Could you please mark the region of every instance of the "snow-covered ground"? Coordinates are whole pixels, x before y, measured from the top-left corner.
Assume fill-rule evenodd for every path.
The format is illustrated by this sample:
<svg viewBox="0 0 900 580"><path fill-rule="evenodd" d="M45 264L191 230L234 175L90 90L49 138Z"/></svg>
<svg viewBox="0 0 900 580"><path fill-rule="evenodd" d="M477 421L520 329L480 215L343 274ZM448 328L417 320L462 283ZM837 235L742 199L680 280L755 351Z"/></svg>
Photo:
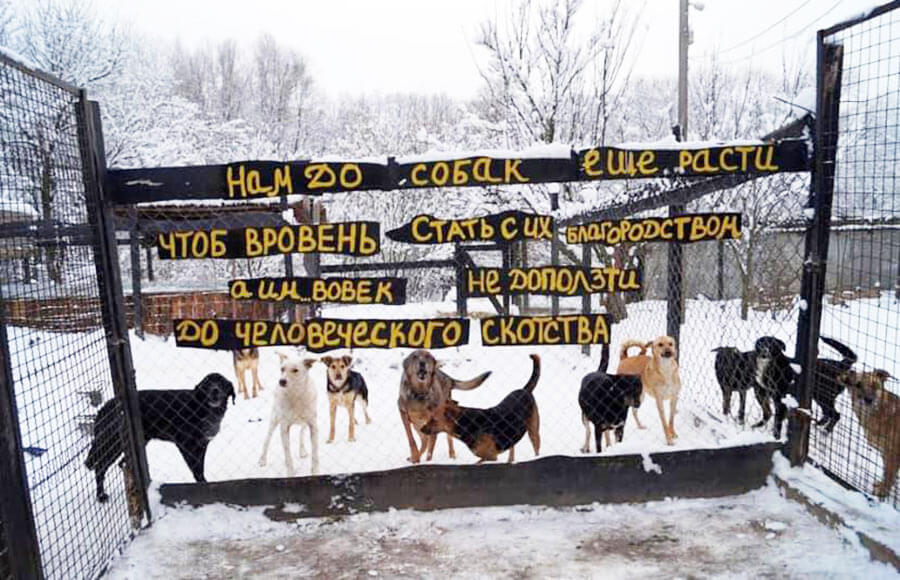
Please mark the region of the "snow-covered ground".
<svg viewBox="0 0 900 580"><path fill-rule="evenodd" d="M782 498L773 484L762 489L729 498L660 501L644 504L590 505L568 508L522 506L444 510L426 513L407 510L333 518L301 519L294 523L274 523L261 514L263 508L241 509L219 505L165 510L152 528L141 534L108 571L111 579L186 578L293 578L300 577L363 578L368 577L465 578L762 578L897 578L897 570L872 560L855 535L845 528L835 530L822 525L798 504ZM900 536L900 517L885 532Z"/></svg>

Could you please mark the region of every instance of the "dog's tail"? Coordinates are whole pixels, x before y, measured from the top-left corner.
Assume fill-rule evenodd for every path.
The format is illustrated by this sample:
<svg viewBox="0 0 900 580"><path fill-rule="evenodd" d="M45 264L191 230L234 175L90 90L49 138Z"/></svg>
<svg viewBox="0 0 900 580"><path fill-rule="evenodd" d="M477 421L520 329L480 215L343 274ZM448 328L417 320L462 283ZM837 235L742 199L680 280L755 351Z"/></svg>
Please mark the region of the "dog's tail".
<svg viewBox="0 0 900 580"><path fill-rule="evenodd" d="M448 376L450 379L452 384L451 389L467 390L471 390L478 387L491 375L491 371L488 371L473 379L462 381Z"/></svg>
<svg viewBox="0 0 900 580"><path fill-rule="evenodd" d="M845 370L849 370L853 364L857 362L858 358L855 352L847 346L836 340L824 336L820 336L821 340L840 353L843 358L840 364L841 369Z"/></svg>
<svg viewBox="0 0 900 580"><path fill-rule="evenodd" d="M531 354L530 357L533 362L533 368L531 376L526 384L523 389L530 393L533 391L537 384L540 374L540 357L536 354Z"/></svg>
<svg viewBox="0 0 900 580"><path fill-rule="evenodd" d="M645 343L634 339L626 339L620 348L620 359L624 359L629 357L628 350L632 347L636 347L640 348L639 354L645 354Z"/></svg>
<svg viewBox="0 0 900 580"><path fill-rule="evenodd" d="M600 363L598 367L598 371L606 374L608 367L610 355L610 349L608 343L604 343L602 346Z"/></svg>

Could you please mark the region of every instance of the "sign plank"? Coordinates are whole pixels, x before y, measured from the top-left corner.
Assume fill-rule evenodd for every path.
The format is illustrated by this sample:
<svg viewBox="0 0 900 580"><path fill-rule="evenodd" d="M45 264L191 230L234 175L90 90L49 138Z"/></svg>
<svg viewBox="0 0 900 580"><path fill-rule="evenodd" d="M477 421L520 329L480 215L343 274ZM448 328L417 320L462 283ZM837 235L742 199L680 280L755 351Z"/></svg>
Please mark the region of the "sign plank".
<svg viewBox="0 0 900 580"><path fill-rule="evenodd" d="M360 278L340 277L266 277L264 278L238 279L229 281L229 296L236 300L256 300L278 302L401 305L406 303L406 295L407 279L392 277L364 277Z"/></svg>
<svg viewBox="0 0 900 580"><path fill-rule="evenodd" d="M607 220L565 227L565 238L567 243L572 244L596 243L611 246L626 242L651 242L656 241L685 243L712 240L741 238L742 217L740 213L694 213L665 218L657 217L633 219Z"/></svg>
<svg viewBox="0 0 900 580"><path fill-rule="evenodd" d="M361 256L372 256L380 250L380 223L372 221L358 221L315 224L287 225L276 227L251 227L236 229L213 228L208 230L158 232L156 243L160 259L202 259L211 258L220 259L247 258L296 253L325 253Z"/></svg>
<svg viewBox="0 0 900 580"><path fill-rule="evenodd" d="M498 316L481 319L482 344L486 346L557 345L609 344L610 336L608 314L581 314L577 315L549 316Z"/></svg>
<svg viewBox="0 0 900 580"><path fill-rule="evenodd" d="M615 293L629 291L639 291L642 286L642 271L638 269L625 269L613 267L590 268L545 266L523 269L479 268L466 270L467 297L476 298L508 294L513 295L531 294L535 295L582 296L598 293Z"/></svg>
<svg viewBox="0 0 900 580"><path fill-rule="evenodd" d="M679 148L595 147L571 152L569 156L536 157L526 154L448 156L442 160L404 160L399 163L391 156L383 162L324 161L245 161L222 165L128 169L112 169L107 172L105 186L115 204L197 199L220 199L241 200L276 197L295 194L320 195L324 193L375 190L387 191L416 188L509 185L619 179L757 174L806 171L811 167L806 139L787 139L775 142L740 142Z"/></svg>
<svg viewBox="0 0 900 580"><path fill-rule="evenodd" d="M297 346L316 353L337 349L362 348L415 348L432 349L458 346L468 344L470 320L464 319L443 318L435 319L403 319L393 320L371 319L336 319L314 318L309 320L290 323L286 322L220 319L177 319L173 321L177 346L227 350L271 346Z"/></svg>

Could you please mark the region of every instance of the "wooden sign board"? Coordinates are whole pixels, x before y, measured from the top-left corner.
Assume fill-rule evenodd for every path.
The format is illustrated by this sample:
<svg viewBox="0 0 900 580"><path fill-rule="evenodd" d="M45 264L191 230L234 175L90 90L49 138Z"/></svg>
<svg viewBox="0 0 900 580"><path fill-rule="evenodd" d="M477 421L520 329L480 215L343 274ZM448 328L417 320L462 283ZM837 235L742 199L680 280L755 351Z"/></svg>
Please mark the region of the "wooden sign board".
<svg viewBox="0 0 900 580"><path fill-rule="evenodd" d="M623 269L614 267L590 268L545 266L525 269L515 268L505 271L499 268L482 268L466 270L466 289L468 297L476 298L507 294L512 295L530 294L539 295L572 296L582 296L598 293L613 293L629 291L639 291L642 286L642 273L640 269Z"/></svg>
<svg viewBox="0 0 900 580"><path fill-rule="evenodd" d="M255 300L279 302L312 303L367 304L398 305L406 303L407 279L392 277L366 277L358 278L336 277L321 278L313 277L268 277L264 278L240 279L229 281L229 295L234 300Z"/></svg>
<svg viewBox="0 0 900 580"><path fill-rule="evenodd" d="M204 230L165 232L157 234L157 246L160 259L202 259L211 258L222 259L247 258L296 253L314 253L341 254L357 256L371 256L380 251L380 223L372 221L292 225L273 227L250 227L230 230L218 228Z"/></svg>
<svg viewBox="0 0 900 580"><path fill-rule="evenodd" d="M611 246L626 242L651 242L658 241L686 243L699 241L741 238L741 213L696 213L664 218L655 217L631 220L627 219L595 222L565 227L565 241L570 244L596 243Z"/></svg>
<svg viewBox="0 0 900 580"><path fill-rule="evenodd" d="M202 199L213 198L238 200L299 194L320 195L324 193L375 190L388 191L413 188L482 186L551 183L613 179L688 176L712 176L728 174L772 174L782 172L808 171L810 165L807 139L787 139L776 142L744 142L711 146L691 146L675 149L655 147L596 147L554 156L535 156L526 152L491 155L450 155L440 160L403 160L387 157L384 162L248 161L219 165L108 170L106 185L115 204L125 204L182 199Z"/></svg>
<svg viewBox="0 0 900 580"><path fill-rule="evenodd" d="M336 349L363 348L413 348L432 349L458 346L468 344L470 320L453 318L385 320L379 319L333 319L315 318L304 321L291 323L284 322L218 319L177 319L173 321L177 346L227 350L271 346L289 346L302 347L311 352L324 352Z"/></svg>
<svg viewBox="0 0 900 580"><path fill-rule="evenodd" d="M481 319L481 337L483 346L563 345L609 344L610 336L608 314L578 314L580 315L545 316L498 316Z"/></svg>
<svg viewBox="0 0 900 580"><path fill-rule="evenodd" d="M488 242L503 243L526 239L531 240L551 240L553 231L553 218L519 211L507 211L475 218L457 219L442 219L426 214L417 215L408 223L385 234L391 240L414 244L432 244L474 242Z"/></svg>

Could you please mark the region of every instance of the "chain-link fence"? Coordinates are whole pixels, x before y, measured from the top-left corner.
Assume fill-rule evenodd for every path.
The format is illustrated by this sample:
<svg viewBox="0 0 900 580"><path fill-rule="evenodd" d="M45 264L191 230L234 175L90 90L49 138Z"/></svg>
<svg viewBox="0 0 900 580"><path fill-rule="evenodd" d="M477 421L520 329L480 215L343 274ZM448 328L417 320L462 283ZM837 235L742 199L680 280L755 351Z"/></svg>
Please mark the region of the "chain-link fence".
<svg viewBox="0 0 900 580"><path fill-rule="evenodd" d="M819 137L823 142L836 141L829 151L835 156L832 218L821 334L833 338L850 348L842 353L820 347L820 358L830 360L820 363L812 396L820 425L812 431L809 456L817 464L844 483L898 506L900 502L896 480L900 462L900 365L900 229L900 196L897 179L900 172L900 85L897 73L900 68L900 3L894 2L855 20L819 33L820 50L838 50L842 56L837 124Z"/></svg>
<svg viewBox="0 0 900 580"><path fill-rule="evenodd" d="M91 181L84 93L0 55L0 291L6 355L10 386L21 439L21 449L44 575L54 578L91 577L101 572L132 532L121 469L112 468L106 478L111 500L103 505L95 499L95 476L85 465L91 443L93 420L99 406L114 395L104 311L97 201L97 192L87 190ZM27 536L27 528L7 530L0 552L5 551L10 535ZM109 435L121 451L124 433L118 430ZM11 426L5 423L3 437L18 445ZM14 485L2 491L9 499L22 491ZM20 497L16 501L27 506L27 499Z"/></svg>
<svg viewBox="0 0 900 580"><path fill-rule="evenodd" d="M453 190L459 197L471 196L472 204L440 208L447 190L374 194L415 198L405 211L372 216L354 193L328 194L320 202L328 211L301 211L293 197L280 204L246 206L264 215L251 223L275 226L322 221L378 220L383 242L378 257L363 259L336 256L215 260L161 260L155 245L158 232L247 226L251 218L235 218L222 202L193 202L161 210L163 203L119 207L120 229L128 228L127 215L147 216L131 229L146 234L128 249L123 232L120 256L123 271L139 277L144 338L132 338L138 390L191 389L215 372L233 383L237 402L220 409L217 432L206 448L202 477L210 481L291 475L338 474L409 466L423 440L416 427L435 432L455 431L470 409L494 409L486 421L489 438L519 436L517 462L536 456L526 436L539 423L540 455L597 453L594 422L611 435L624 426L621 441L601 442L602 454L642 453L732 446L771 440L779 396L753 386L755 367L742 370L727 366L716 379L716 347L732 347L743 353L754 350L758 338L770 336L785 343L785 356L794 356L804 233L790 229L802 217L809 184L805 172L725 183L720 190L703 181L682 180L670 186L691 200L685 211L692 213L742 213L742 234L738 238L684 244L684 324L674 349L680 380L673 439L659 416L652 388L667 389L672 377L631 394L622 387L635 381L590 383L603 358L600 346L489 346L481 339L483 323L494 316L607 315L611 349L605 371L614 375L621 364L671 368L667 347L645 346L666 333L668 276L667 242L566 245L564 228L604 219L604 208L593 208L591 215L556 212L561 234L556 249L550 241L414 246L384 236L429 209L442 221L522 209L514 195L486 204L483 190ZM260 348L244 353L177 347L172 319L205 318L288 321L291 316L346 320L468 318L471 322L469 344L432 351L420 379L413 349L365 348L312 353L284 347ZM406 304L305 305L297 312L276 301L237 300L228 294L229 279L291 276L406 277ZM468 297L465 282L476 269L538 269L553 264L571 269L639 269L643 274L637 291L560 296L498 294L492 297ZM152 438L144 425L151 478L165 483L198 479L185 452L168 437ZM456 442L453 458L443 434L431 454L431 462L464 464L495 452ZM664 218L664 211L611 204L611 219ZM432 400L418 400L432 374L439 377L434 388L449 391ZM532 387L536 416L526 395L505 396L528 385L533 372L540 373ZM656 184L636 193L630 204L665 193ZM185 432L189 417L169 414L167 428ZM628 364L619 360L625 340L637 341ZM284 415L298 414L283 446ZM666 418L673 398L664 396ZM304 427L314 425L316 444ZM733 398L727 417L722 409ZM529 355L539 355L538 368ZM224 295L212 301L205 294Z"/></svg>

